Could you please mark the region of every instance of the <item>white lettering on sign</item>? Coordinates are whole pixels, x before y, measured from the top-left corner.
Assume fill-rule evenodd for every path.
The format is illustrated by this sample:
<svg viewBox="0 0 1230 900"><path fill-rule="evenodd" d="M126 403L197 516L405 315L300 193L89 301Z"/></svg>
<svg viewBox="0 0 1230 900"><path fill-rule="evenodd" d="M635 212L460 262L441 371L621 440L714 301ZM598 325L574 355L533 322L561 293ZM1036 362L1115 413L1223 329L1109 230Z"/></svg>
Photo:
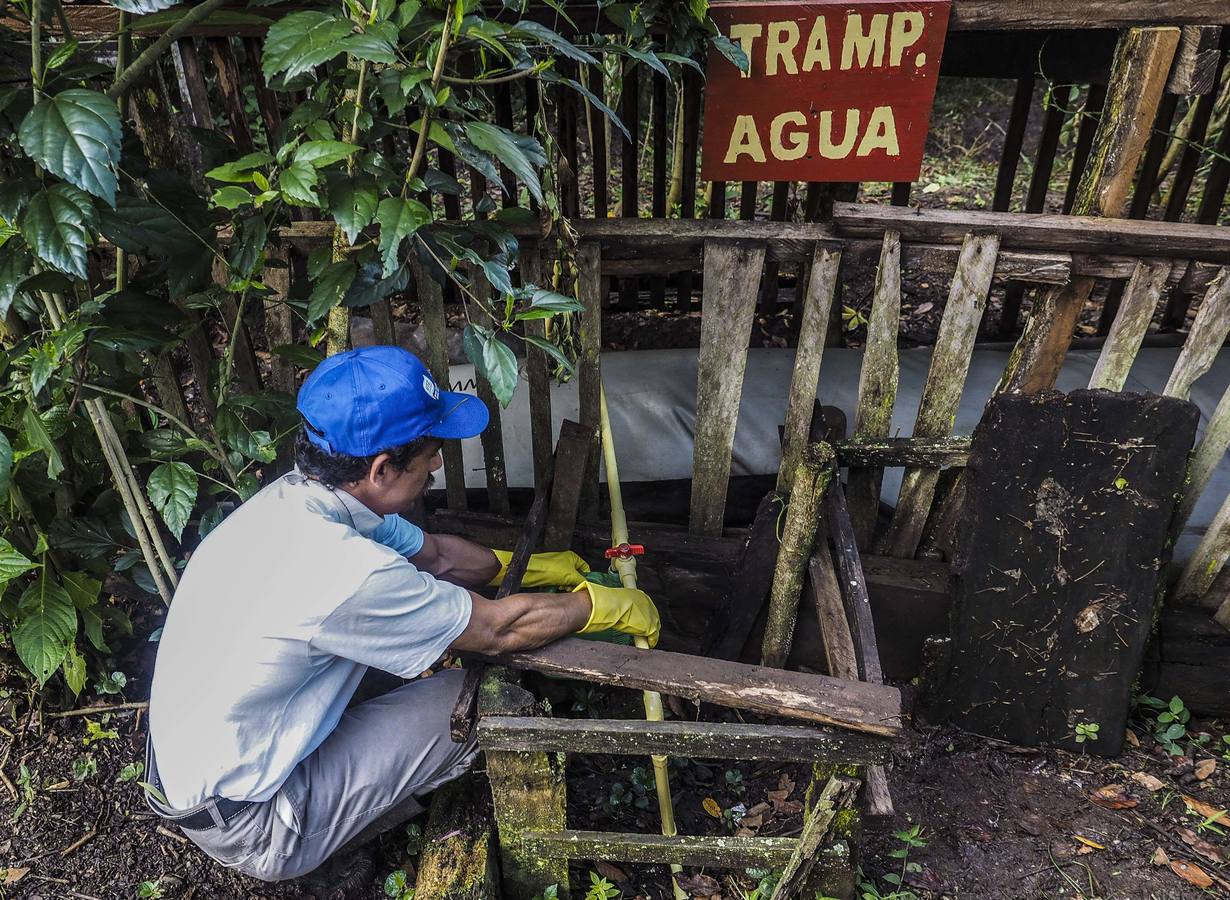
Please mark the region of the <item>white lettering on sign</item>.
<svg viewBox="0 0 1230 900"><path fill-rule="evenodd" d="M873 108L864 123L862 112L857 109L845 109L844 123L837 127L839 137L835 137L834 110L822 110L814 127L817 151L824 159L846 159L853 152L856 157L867 157L879 149L891 158L901 155L893 107L885 105ZM771 122L768 129L768 145L774 159L786 161L797 160L808 154L812 145L812 132L807 129L807 117L799 110L778 114ZM766 162L764 146L754 115L737 115L724 161L729 164L738 161L742 154L757 162Z"/></svg>
<svg viewBox="0 0 1230 900"><path fill-rule="evenodd" d="M805 42L798 20L771 22L766 26L758 23L738 23L729 28L729 38L738 43L751 64L748 72L741 74L748 78L754 73L767 76L790 75L816 70L829 71L833 68L826 17L818 16L813 21ZM902 66L907 50L919 41L924 34L925 18L918 10L870 15L865 21L863 14L852 13L846 18L839 56L839 69L844 70ZM921 68L926 59L913 61Z"/></svg>

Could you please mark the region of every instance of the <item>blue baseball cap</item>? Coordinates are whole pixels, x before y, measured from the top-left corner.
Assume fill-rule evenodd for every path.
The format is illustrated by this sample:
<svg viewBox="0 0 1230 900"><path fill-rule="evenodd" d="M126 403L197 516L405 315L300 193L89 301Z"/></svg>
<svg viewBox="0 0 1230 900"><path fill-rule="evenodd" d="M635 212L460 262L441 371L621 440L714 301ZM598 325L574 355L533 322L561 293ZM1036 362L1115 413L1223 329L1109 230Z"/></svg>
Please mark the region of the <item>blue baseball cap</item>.
<svg viewBox="0 0 1230 900"><path fill-rule="evenodd" d="M484 430L490 418L485 404L473 395L440 390L422 362L411 352L395 346L369 346L334 355L321 362L306 379L298 393L297 408L304 418L309 441L327 452L366 458L426 436L448 439L474 437Z"/></svg>

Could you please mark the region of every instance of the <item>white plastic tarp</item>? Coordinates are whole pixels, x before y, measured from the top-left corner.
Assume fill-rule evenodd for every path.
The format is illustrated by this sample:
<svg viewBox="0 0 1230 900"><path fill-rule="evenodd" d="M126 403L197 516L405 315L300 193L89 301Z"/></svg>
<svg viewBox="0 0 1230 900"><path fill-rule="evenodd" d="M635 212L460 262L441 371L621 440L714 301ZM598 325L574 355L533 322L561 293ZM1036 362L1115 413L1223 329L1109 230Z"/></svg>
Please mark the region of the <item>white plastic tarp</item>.
<svg viewBox="0 0 1230 900"><path fill-rule="evenodd" d="M697 358L695 350L611 352L602 356L602 372L623 481L653 481L691 478L692 470ZM749 353L734 447L732 476L774 474L780 463L778 429L783 420L794 358L792 349L753 349ZM523 378L502 420L509 486L533 486L527 381ZM1007 362L1008 351L977 350L972 361L955 428L957 434L970 435ZM818 396L822 403L840 407L853 423L862 351L831 348L824 352ZM900 382L893 420L894 435L910 436L930 361L930 348L915 348L900 352ZM1230 489L1230 463L1223 459L1196 508L1176 550L1180 557L1190 554ZM1141 392L1162 390L1180 350L1147 348L1139 353L1124 390ZM1230 351L1220 353L1211 371L1195 383L1191 399L1201 408L1202 429L1230 380ZM1071 351L1056 386L1065 391L1086 387L1099 351ZM579 418L576 381L552 388L552 412L556 434L562 418ZM485 486L481 443L475 439L462 442L468 487ZM472 366L454 366L449 376L455 390L474 391ZM900 487L902 469L886 469L882 497L894 504Z"/></svg>

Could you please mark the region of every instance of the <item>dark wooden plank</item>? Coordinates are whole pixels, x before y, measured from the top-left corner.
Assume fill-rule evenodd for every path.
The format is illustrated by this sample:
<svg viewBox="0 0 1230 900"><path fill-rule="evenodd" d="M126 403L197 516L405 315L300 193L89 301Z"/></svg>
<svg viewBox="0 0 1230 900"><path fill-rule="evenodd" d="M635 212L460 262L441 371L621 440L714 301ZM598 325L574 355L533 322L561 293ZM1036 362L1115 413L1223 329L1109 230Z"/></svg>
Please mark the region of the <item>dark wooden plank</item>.
<svg viewBox="0 0 1230 900"><path fill-rule="evenodd" d="M554 474L550 505L542 545L544 550L553 551L570 549L577 523L582 490L590 457L597 442L597 429L569 420L563 420L553 462Z"/></svg>
<svg viewBox="0 0 1230 900"><path fill-rule="evenodd" d="M580 337L580 355L577 366L579 416L581 424L597 432L599 425L601 382L602 314L603 285L599 244L585 241L576 248L577 297L584 307L581 318ZM599 449L596 443L592 448L582 488L580 514L581 519L588 522L596 519L599 505Z"/></svg>
<svg viewBox="0 0 1230 900"><path fill-rule="evenodd" d="M276 93L269 88L265 80L261 66L261 42L252 36L243 39L244 52L247 59L247 72L254 89L269 148L274 152L281 144L281 114Z"/></svg>
<svg viewBox="0 0 1230 900"><path fill-rule="evenodd" d="M182 70L182 79L181 88L186 90L186 95L182 98L195 126L209 130L214 129L207 87L196 46L190 38L182 38L175 43L175 52Z"/></svg>
<svg viewBox="0 0 1230 900"><path fill-rule="evenodd" d="M1190 129L1168 193L1164 219L1168 221L1179 221L1186 207L1197 167L1202 158L1205 139L1217 97L1217 93L1206 93L1196 100ZM1220 84L1222 73L1226 64L1227 55L1222 53L1217 64L1215 81Z"/></svg>
<svg viewBox="0 0 1230 900"><path fill-rule="evenodd" d="M207 42L214 64L218 88L222 98L224 111L230 125L230 136L242 154L251 152L254 145L246 111L244 106L243 83L233 48L229 38L208 38Z"/></svg>
<svg viewBox="0 0 1230 900"><path fill-rule="evenodd" d="M1168 525L1184 481L1187 456L1200 417L1195 406L1173 398L1083 390L1065 394L1000 395L991 401L974 437L956 553L951 666L940 692L940 711L968 730L1025 745L1042 744L1114 756L1122 747L1133 686L1151 630L1158 578L1168 556ZM1100 725L1099 740L1079 748L1074 739L1075 724L1089 721ZM1108 472L1123 480L1121 489L1107 483ZM1116 539L1106 540L1111 522Z"/></svg>
<svg viewBox="0 0 1230 900"><path fill-rule="evenodd" d="M546 353L538 347L527 345L527 379L529 390L531 449L536 490L541 490L550 469L553 438L550 363ZM544 276L540 245L538 241L521 242L519 254L521 285L545 286L548 282ZM547 336L545 320L529 320L524 323L526 335L545 340Z"/></svg>
<svg viewBox="0 0 1230 900"><path fill-rule="evenodd" d="M825 515L827 520L841 587L859 666L859 677L864 681L877 684L884 682L865 576L842 486L839 481L833 481L825 498Z"/></svg>
<svg viewBox="0 0 1230 900"><path fill-rule="evenodd" d="M1172 124L1179 101L1179 97L1172 94L1165 94L1160 101L1135 187L1128 215L1131 219L1143 219L1147 215L1157 183L1160 166L1164 158L1171 139Z"/></svg>
<svg viewBox="0 0 1230 900"><path fill-rule="evenodd" d="M996 187L993 199L992 210L1005 213L1010 206L1014 183L1032 104L1034 81L1033 76L1027 76L1018 79L1011 108L1000 164L998 169Z"/></svg>
<svg viewBox="0 0 1230 900"><path fill-rule="evenodd" d="M478 723L478 742L483 749L512 750L534 749L553 752L640 755L659 754L697 759L823 762L846 765L886 762L892 757L890 739L794 726L712 722L566 719L535 717L487 716Z"/></svg>
<svg viewBox="0 0 1230 900"><path fill-rule="evenodd" d="M588 110L590 155L592 160L593 180L593 214L595 218L607 218L609 208L608 157L610 145L608 125L608 121L604 113L586 101ZM606 103L605 66L601 64L597 67L586 69L589 90L602 102ZM605 58L599 53L599 60Z"/></svg>
<svg viewBox="0 0 1230 900"><path fill-rule="evenodd" d="M1055 84L1051 88L1044 112L1043 124L1030 183L1026 198L1025 211L1029 213L1043 212L1045 207L1060 135L1068 114L1075 88L1069 84Z"/></svg>
<svg viewBox="0 0 1230 900"><path fill-rule="evenodd" d="M895 736L902 727L902 697L895 688L732 662L659 650L647 650L573 638L566 638L539 649L486 658L499 664L587 681L661 693L730 707L792 718L872 734Z"/></svg>
<svg viewBox="0 0 1230 900"><path fill-rule="evenodd" d="M777 529L778 520L784 509L784 496L775 491L765 495L758 507L730 581L730 587L723 598L720 607L724 612L716 617L720 630L715 632L711 645L706 648L706 655L719 659L733 660L738 658L758 617L763 609L773 577L773 567L778 548Z"/></svg>
<svg viewBox="0 0 1230 900"><path fill-rule="evenodd" d="M512 86L508 82L494 86L494 102L497 124L511 131L516 130L513 119ZM504 181L507 191L504 196L503 205L507 207L515 207L518 202L519 193L517 180L514 174L505 167L501 166L501 177ZM444 155L448 155L451 163L453 155L439 147L441 170L444 171Z"/></svg>
<svg viewBox="0 0 1230 900"><path fill-rule="evenodd" d="M556 86L554 99L558 126L557 139L561 153L558 167L558 187L563 215L570 218L579 216L579 188L580 166L579 162L577 92L560 83ZM562 58L555 63L563 76L576 80L578 75L576 62Z"/></svg>
<svg viewBox="0 0 1230 900"><path fill-rule="evenodd" d="M1222 37L1222 27L1209 25L1183 26L1179 44L1166 86L1169 93L1187 96L1208 94L1215 91L1218 83L1216 72Z"/></svg>
<svg viewBox="0 0 1230 900"><path fill-rule="evenodd" d="M701 87L702 75L686 66L682 70L683 112L683 142L681 148L676 148L676 153L682 153L680 203L680 217L684 220L693 220L696 215L697 177L698 173L697 162L699 147L702 100ZM680 309L699 309L700 301L692 296L695 279L693 271L684 271L677 275L677 301Z"/></svg>
<svg viewBox="0 0 1230 900"><path fill-rule="evenodd" d="M620 182L621 200L621 216L625 219L636 219L639 215L639 138L640 130L639 87L640 64L635 60L629 59L624 63L620 103L620 116L629 134L622 137ZM630 309L636 305L639 294L639 282L635 277L620 278L619 303ZM654 131L654 143L665 143L661 132Z"/></svg>
<svg viewBox="0 0 1230 900"><path fill-rule="evenodd" d="M902 207L909 205L911 193L913 185L911 182L898 182L893 184L891 195L891 205Z"/></svg>
<svg viewBox="0 0 1230 900"><path fill-rule="evenodd" d="M1091 84L1082 109L1077 140L1074 151L1063 209L1064 214L1069 214L1075 201L1076 191L1087 164L1093 141L1106 97L1106 89L1104 85Z"/></svg>
<svg viewBox="0 0 1230 900"><path fill-rule="evenodd" d="M834 207L834 224L838 235L872 239L883 235L886 228L900 231L903 240L942 243L960 243L967 233L999 233L1004 249L1061 249L1072 253L1183 257L1217 262L1230 256L1230 236L1225 230L1194 224L1105 218L1092 215L1028 215L974 211L901 209L896 207L837 203Z"/></svg>
<svg viewBox="0 0 1230 900"><path fill-rule="evenodd" d="M756 867L773 868L783 866L788 862L798 842L795 838L753 838L674 836L569 830L550 834L538 833L526 835L524 839L530 851L546 857L681 865L733 869ZM822 859L822 863L840 857L839 865L849 867L844 855L830 849Z"/></svg>
<svg viewBox="0 0 1230 900"><path fill-rule="evenodd" d="M1230 182L1230 127L1223 125L1220 137L1216 146L1213 164L1206 179L1200 207L1195 220L1200 224L1213 225L1219 222Z"/></svg>

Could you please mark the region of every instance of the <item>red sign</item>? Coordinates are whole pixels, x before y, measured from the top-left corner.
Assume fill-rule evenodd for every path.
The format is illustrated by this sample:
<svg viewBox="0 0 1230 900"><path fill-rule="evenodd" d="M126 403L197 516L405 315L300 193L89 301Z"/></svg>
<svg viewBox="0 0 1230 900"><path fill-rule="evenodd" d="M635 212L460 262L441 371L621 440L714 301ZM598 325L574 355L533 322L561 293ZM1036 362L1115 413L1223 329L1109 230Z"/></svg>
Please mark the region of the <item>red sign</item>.
<svg viewBox="0 0 1230 900"><path fill-rule="evenodd" d="M919 175L951 5L950 0L860 0L856 2L769 2L714 2L709 11L722 34L741 47L751 64L746 75L714 48L709 53L701 176L712 181L912 181Z"/></svg>

